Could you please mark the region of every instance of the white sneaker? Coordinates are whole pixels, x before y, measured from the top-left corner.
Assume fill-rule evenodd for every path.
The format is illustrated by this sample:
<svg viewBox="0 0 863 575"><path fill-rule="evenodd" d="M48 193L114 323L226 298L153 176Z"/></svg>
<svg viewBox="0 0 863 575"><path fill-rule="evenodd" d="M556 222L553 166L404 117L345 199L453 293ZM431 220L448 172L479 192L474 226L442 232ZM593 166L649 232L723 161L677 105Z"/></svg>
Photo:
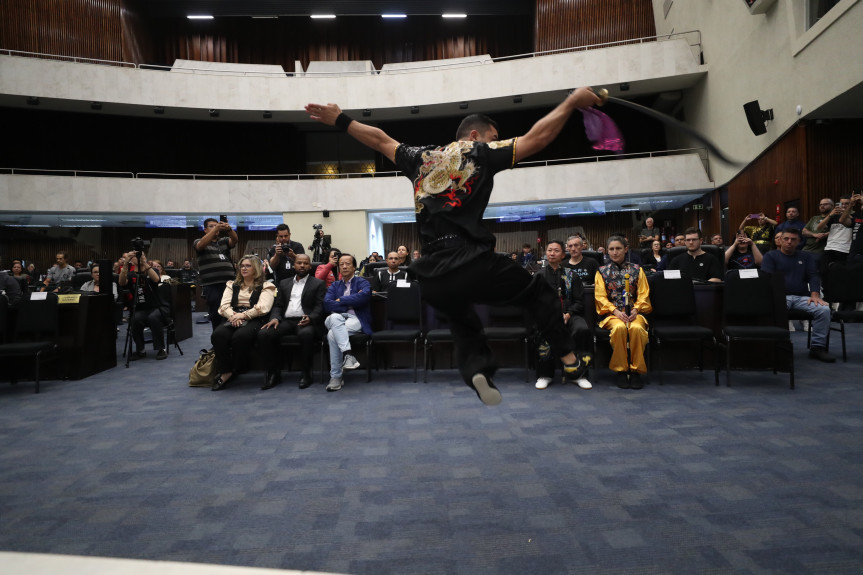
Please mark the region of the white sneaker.
<svg viewBox="0 0 863 575"><path fill-rule="evenodd" d="M585 378L580 378L576 380L576 384L582 389L592 389L592 384Z"/></svg>
<svg viewBox="0 0 863 575"><path fill-rule="evenodd" d="M356 369L360 367L360 363L353 355L349 354L345 354L343 361L343 365L342 368L346 370L352 370Z"/></svg>
<svg viewBox="0 0 863 575"><path fill-rule="evenodd" d="M541 377L539 378L538 378L535 385L536 389L546 389L548 385L552 382L552 378Z"/></svg>

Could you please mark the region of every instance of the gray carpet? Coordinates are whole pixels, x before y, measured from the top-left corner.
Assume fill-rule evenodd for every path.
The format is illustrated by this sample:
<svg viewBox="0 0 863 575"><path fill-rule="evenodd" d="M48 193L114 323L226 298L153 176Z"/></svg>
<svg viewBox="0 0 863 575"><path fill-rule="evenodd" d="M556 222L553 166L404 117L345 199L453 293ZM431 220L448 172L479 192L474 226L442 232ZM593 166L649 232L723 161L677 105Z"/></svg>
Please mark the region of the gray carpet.
<svg viewBox="0 0 863 575"><path fill-rule="evenodd" d="M184 358L173 351L165 362L150 358L76 382L48 381L36 396L31 383L0 386L0 550L172 560L369 574L863 573L863 384L860 379L863 325L849 326L850 362L827 365L806 359L804 334L793 333L798 371L797 390L788 390L788 374L735 372L731 388L713 386L712 372L667 372L664 387L655 383L638 392L612 388L607 370L592 391L554 384L542 392L523 382L522 370L502 370L497 380L505 401L495 409L482 405L451 369L432 372L429 384L413 384L411 370L380 371L366 384L363 371L347 374L345 388L328 394L320 383L301 391L292 372L277 389L260 391L262 374L245 374L223 392L186 387L188 370L210 333L209 325L196 325L196 339L183 342Z"/></svg>

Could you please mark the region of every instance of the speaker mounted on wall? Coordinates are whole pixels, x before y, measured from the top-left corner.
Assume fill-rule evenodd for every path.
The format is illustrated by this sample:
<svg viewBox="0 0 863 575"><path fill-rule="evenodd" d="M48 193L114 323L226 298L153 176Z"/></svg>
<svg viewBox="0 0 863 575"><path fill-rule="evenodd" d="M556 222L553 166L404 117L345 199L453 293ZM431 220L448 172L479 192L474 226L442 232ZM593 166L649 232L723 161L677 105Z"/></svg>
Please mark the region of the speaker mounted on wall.
<svg viewBox="0 0 863 575"><path fill-rule="evenodd" d="M766 122L770 121L774 118L772 109L761 110L758 99L744 104L743 108L749 125L754 135L758 136L766 133Z"/></svg>

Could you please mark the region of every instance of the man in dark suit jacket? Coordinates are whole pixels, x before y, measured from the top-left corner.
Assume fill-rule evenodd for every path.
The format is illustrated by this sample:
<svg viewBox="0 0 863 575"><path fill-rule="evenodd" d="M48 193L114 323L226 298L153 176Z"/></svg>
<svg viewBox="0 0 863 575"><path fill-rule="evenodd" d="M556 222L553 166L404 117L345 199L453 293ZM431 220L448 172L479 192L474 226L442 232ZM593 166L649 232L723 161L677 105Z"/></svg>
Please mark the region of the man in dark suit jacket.
<svg viewBox="0 0 863 575"><path fill-rule="evenodd" d="M369 279L373 293L386 292L389 284L398 280L407 278L406 271L399 269L400 258L397 252L391 252L386 256L387 268L375 270L373 274Z"/></svg>
<svg viewBox="0 0 863 575"><path fill-rule="evenodd" d="M259 345L265 357L267 368L266 380L262 390L270 389L281 382L282 355L279 351L279 341L283 335L298 335L301 342L303 365L302 377L299 384L300 389L305 389L312 384L311 368L316 339L323 336L323 302L326 291L326 285L323 281L310 276L311 261L308 255L297 254L294 264L295 275L280 282L278 286L278 292L270 314L270 321L261 328L258 339Z"/></svg>

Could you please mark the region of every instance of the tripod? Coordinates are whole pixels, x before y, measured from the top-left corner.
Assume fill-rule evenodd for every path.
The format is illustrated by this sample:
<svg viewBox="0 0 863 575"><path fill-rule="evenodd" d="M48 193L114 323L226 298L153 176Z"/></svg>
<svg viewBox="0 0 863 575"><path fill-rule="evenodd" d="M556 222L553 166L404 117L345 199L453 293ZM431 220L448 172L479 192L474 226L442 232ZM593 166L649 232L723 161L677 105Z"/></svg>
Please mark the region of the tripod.
<svg viewBox="0 0 863 575"><path fill-rule="evenodd" d="M141 271L141 267L142 252L138 250L135 254L137 263L135 267L134 282L130 277L127 282L132 284L132 297L127 326L127 331L124 346L123 358L125 356L125 367L128 369L132 352L132 337L134 326L136 322L136 314L138 301L140 296L138 291L143 289L140 281L146 277Z"/></svg>

